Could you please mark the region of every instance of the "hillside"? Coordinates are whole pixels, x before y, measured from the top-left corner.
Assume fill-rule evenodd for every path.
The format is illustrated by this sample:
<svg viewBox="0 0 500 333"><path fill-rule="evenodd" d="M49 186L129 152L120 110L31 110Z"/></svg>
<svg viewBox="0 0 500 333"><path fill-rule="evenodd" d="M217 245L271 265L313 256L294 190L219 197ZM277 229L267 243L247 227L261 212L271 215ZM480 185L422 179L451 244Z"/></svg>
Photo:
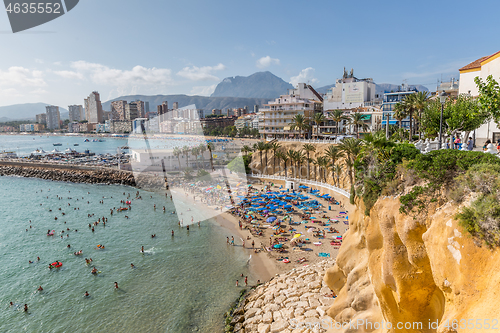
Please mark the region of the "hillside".
<svg viewBox="0 0 500 333"><path fill-rule="evenodd" d="M37 114L45 113L46 111L45 107L51 104L41 103L27 103L23 104L18 104L7 106L0 106L0 121L4 122L8 121L17 120L34 120ZM61 119L68 119L68 110L60 107L59 108L61 115Z"/></svg>
<svg viewBox="0 0 500 333"><path fill-rule="evenodd" d="M226 78L220 83L219 83L211 97L223 97L228 96L232 97L261 98L270 99L277 98L281 95L286 93L288 89L293 89L293 86L270 72L266 71L267 72L257 72L247 77L239 76Z"/></svg>
<svg viewBox="0 0 500 333"><path fill-rule="evenodd" d="M261 105L268 102L268 99L264 98L248 98L226 97L210 97L198 96L176 95L158 95L154 96L136 95L129 95L127 96L122 96L103 103L103 109L109 111L111 102L117 100L125 100L128 102L139 100L149 102L150 106L150 111L156 111L157 105L161 105L163 101L168 101L169 108L172 108L173 102L178 102L180 107L184 107L190 105L195 104L197 109L203 109L207 111L215 109L238 108L248 106L249 110L253 110L253 105Z"/></svg>

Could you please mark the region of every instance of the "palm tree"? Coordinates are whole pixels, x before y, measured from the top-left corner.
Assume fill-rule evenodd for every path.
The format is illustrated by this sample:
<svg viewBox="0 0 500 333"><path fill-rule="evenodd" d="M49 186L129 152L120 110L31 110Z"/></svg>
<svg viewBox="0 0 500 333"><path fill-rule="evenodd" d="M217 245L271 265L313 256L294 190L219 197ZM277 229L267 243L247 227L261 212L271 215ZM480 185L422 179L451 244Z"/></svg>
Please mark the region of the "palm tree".
<svg viewBox="0 0 500 333"><path fill-rule="evenodd" d="M184 146L182 149L183 156L184 155L186 155L186 165L189 169L189 154L190 150L191 150L189 146Z"/></svg>
<svg viewBox="0 0 500 333"><path fill-rule="evenodd" d="M265 159L265 165L266 175L268 172L267 173L268 162L268 151L271 150L271 145L268 143L264 143Z"/></svg>
<svg viewBox="0 0 500 333"><path fill-rule="evenodd" d="M325 154L325 156L329 158L331 161L331 165L334 166L339 158L345 157L343 151L337 146L331 145L326 149Z"/></svg>
<svg viewBox="0 0 500 333"><path fill-rule="evenodd" d="M409 127L409 139L410 143L412 141L413 133L413 121L414 113L416 109L416 94L412 94L407 96L403 102L405 104L408 115L410 120Z"/></svg>
<svg viewBox="0 0 500 333"><path fill-rule="evenodd" d="M322 123L326 121L327 119L323 113L322 112L318 112L313 115L313 120L315 124L316 128L316 137L318 140L319 131L319 127L321 124Z"/></svg>
<svg viewBox="0 0 500 333"><path fill-rule="evenodd" d="M361 127L363 131L368 129L368 125L364 122L364 115L361 114L356 112L356 113L351 114L349 121L349 124L354 126L356 133L356 137L359 138L359 127Z"/></svg>
<svg viewBox="0 0 500 333"><path fill-rule="evenodd" d="M197 155L198 157L199 152L198 147L194 147L191 149L191 153L192 155L195 159L195 167L197 167L199 163L198 162Z"/></svg>
<svg viewBox="0 0 500 333"><path fill-rule="evenodd" d="M326 181L326 172L330 162L326 156L319 156L321 157L317 157L316 162L319 168L320 178L320 182L321 180L321 174L323 174L323 178L325 183Z"/></svg>
<svg viewBox="0 0 500 333"><path fill-rule="evenodd" d="M353 169L355 160L361 152L362 148L362 141L358 139L348 138L343 140L339 147L345 154L346 156L345 162L348 168L348 173L351 185L351 192L354 196L354 171Z"/></svg>
<svg viewBox="0 0 500 333"><path fill-rule="evenodd" d="M302 137L302 131L310 128L309 121L309 120L304 117L305 116L301 114L297 114L293 117L292 122L290 128L291 130L298 129L299 131L299 137Z"/></svg>
<svg viewBox="0 0 500 333"><path fill-rule="evenodd" d="M304 161L306 157L303 153L302 151L295 151L294 158L295 163L296 161L296 170L298 170L298 178L301 178L301 165Z"/></svg>
<svg viewBox="0 0 500 333"><path fill-rule="evenodd" d="M295 151L293 149L289 149L286 153L286 154L290 161L290 165L292 168L293 164L295 155ZM296 171L295 167L293 173L293 178L295 178Z"/></svg>
<svg viewBox="0 0 500 333"><path fill-rule="evenodd" d="M285 177L287 177L287 162L289 159L289 157L284 153L279 151L276 153L276 157L284 162L284 165Z"/></svg>
<svg viewBox="0 0 500 333"><path fill-rule="evenodd" d="M348 120L349 119L345 116L343 111L341 110L334 110L333 112L329 113L330 118L334 121L336 122L337 135L340 131L339 126L340 122L344 120Z"/></svg>
<svg viewBox="0 0 500 333"><path fill-rule="evenodd" d="M310 166L309 162L310 158L310 152L315 152L316 149L314 145L310 144L304 144L302 148L306 153L307 161L308 162L307 167L307 177L309 180L310 170Z"/></svg>
<svg viewBox="0 0 500 333"><path fill-rule="evenodd" d="M202 158L202 164L203 168L205 168L204 159L204 152L207 151L207 148L205 144L201 143L199 146L199 150Z"/></svg>
<svg viewBox="0 0 500 333"><path fill-rule="evenodd" d="M210 160L212 171L216 170L214 169L213 160L213 153L212 153L214 149L214 146L212 142L208 142L206 147L207 147L208 150L210 154Z"/></svg>
<svg viewBox="0 0 500 333"><path fill-rule="evenodd" d="M179 168L180 171L181 169L180 155L182 154L182 153L181 149L177 147L174 147L173 151L173 155L178 158Z"/></svg>
<svg viewBox="0 0 500 333"><path fill-rule="evenodd" d="M342 167L338 164L336 164L332 166L332 176L334 184L334 186L340 187L340 176L342 172Z"/></svg>
<svg viewBox="0 0 500 333"><path fill-rule="evenodd" d="M252 151L252 147L251 149L248 145L244 145L241 149L241 153L242 152L246 155L250 152Z"/></svg>
<svg viewBox="0 0 500 333"><path fill-rule="evenodd" d="M311 157L311 162L314 166L314 180L317 181L317 170L318 162L316 157L316 159L312 158Z"/></svg>
<svg viewBox="0 0 500 333"><path fill-rule="evenodd" d="M393 111L393 117L398 120L399 124L399 128L402 128L402 120L406 118L407 117L406 106L405 104L401 102L397 102L394 106Z"/></svg>
<svg viewBox="0 0 500 333"><path fill-rule="evenodd" d="M270 148L273 152L273 175L275 174L276 156L279 148L281 148L281 147L280 143L276 142L272 142L274 143L270 144Z"/></svg>
<svg viewBox="0 0 500 333"><path fill-rule="evenodd" d="M415 94L414 101L414 106L417 111L417 118L419 130L418 129L419 135L419 139L421 139L421 130L420 128L421 124L421 120L422 114L424 110L427 106L429 98L429 93L426 91L420 91Z"/></svg>

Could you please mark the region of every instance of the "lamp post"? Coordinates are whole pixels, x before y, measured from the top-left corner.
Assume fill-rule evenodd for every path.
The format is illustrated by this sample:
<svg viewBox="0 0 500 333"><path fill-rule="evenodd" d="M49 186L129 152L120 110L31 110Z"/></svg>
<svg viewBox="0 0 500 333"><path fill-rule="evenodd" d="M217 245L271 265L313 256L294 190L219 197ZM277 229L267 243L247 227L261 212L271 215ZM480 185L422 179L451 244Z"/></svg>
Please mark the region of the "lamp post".
<svg viewBox="0 0 500 333"><path fill-rule="evenodd" d="M442 149L442 130L443 120L444 104L446 100L447 96L447 95L444 90L439 94L439 95L441 106L440 122L439 135L439 149Z"/></svg>

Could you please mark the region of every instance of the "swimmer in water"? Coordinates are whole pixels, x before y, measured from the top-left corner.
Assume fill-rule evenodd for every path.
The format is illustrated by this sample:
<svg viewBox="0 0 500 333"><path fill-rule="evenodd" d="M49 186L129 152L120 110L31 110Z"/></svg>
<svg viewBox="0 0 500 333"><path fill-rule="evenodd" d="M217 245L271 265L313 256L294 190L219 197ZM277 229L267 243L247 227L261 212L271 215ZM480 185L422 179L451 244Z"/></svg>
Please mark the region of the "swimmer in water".
<svg viewBox="0 0 500 333"><path fill-rule="evenodd" d="M132 262L131 264L131 268L135 268L134 264Z"/></svg>
<svg viewBox="0 0 500 333"><path fill-rule="evenodd" d="M27 304L24 304L24 312L28 312L28 308Z"/></svg>
<svg viewBox="0 0 500 333"><path fill-rule="evenodd" d="M84 294L85 297L89 297L90 296L88 292L86 291Z"/></svg>
<svg viewBox="0 0 500 333"><path fill-rule="evenodd" d="M43 291L43 289L41 285L40 285L38 289L38 291Z"/></svg>
<svg viewBox="0 0 500 333"><path fill-rule="evenodd" d="M94 266L91 272L93 274L97 274L97 270Z"/></svg>
<svg viewBox="0 0 500 333"><path fill-rule="evenodd" d="M141 252L144 253L144 246L141 246Z"/></svg>
<svg viewBox="0 0 500 333"><path fill-rule="evenodd" d="M114 288L116 289L120 288L118 286L118 283L116 282L114 282Z"/></svg>
<svg viewBox="0 0 500 333"><path fill-rule="evenodd" d="M174 236L174 230L172 230L171 233L172 236Z"/></svg>

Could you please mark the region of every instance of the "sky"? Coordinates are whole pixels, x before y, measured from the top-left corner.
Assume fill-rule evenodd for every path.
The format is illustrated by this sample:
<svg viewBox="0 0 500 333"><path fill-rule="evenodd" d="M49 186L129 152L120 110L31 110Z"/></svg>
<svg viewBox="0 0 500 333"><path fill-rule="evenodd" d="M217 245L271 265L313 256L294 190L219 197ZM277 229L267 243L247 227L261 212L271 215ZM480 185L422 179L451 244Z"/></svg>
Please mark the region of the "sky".
<svg viewBox="0 0 500 333"><path fill-rule="evenodd" d="M376 83L409 84L422 84L434 91L438 80L447 81L459 77L458 69L472 61L500 50L498 16L500 5L499 0L487 0L475 3L454 0L414 1L386 0L330 1L259 0L247 1L203 0L81 0L73 10L50 22L23 32L12 34L6 11L0 10L0 106L22 103L42 102L66 107L72 104L83 104L83 99L95 90L100 92L102 101L130 94L156 95L165 94L210 95L220 81L226 77L250 75L258 71L269 71L290 83L308 82L316 87L332 84L342 76L343 68L352 69L357 78L373 78Z"/></svg>

